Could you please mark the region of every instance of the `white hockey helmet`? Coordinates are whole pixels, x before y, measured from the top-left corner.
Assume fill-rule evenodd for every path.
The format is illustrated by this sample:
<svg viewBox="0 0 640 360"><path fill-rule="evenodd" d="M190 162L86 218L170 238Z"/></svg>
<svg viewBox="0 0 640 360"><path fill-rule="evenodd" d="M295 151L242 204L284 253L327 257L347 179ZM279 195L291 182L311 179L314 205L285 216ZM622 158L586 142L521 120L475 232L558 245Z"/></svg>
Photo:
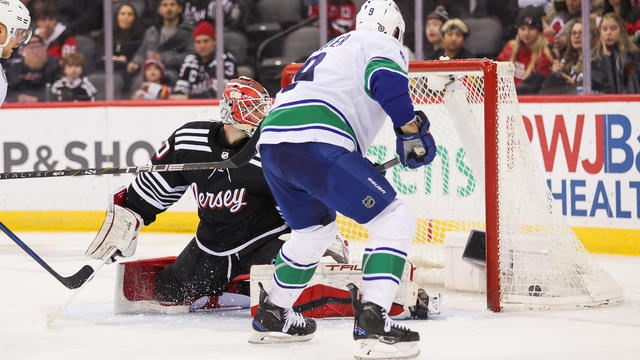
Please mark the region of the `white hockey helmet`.
<svg viewBox="0 0 640 360"><path fill-rule="evenodd" d="M254 133L256 129L269 112L272 102L267 90L257 81L247 77L242 76L238 78L230 80L226 85L224 90L223 97L220 103L220 115L223 123L232 125L250 136Z"/></svg>
<svg viewBox="0 0 640 360"><path fill-rule="evenodd" d="M401 13L396 3L391 0L367 0L362 6L356 16L356 30L361 30L378 31L395 38L402 43L405 30L405 23Z"/></svg>
<svg viewBox="0 0 640 360"><path fill-rule="evenodd" d="M6 28L7 32L7 36L4 43L0 44L0 51L7 46L12 37L16 39L19 43L26 43L30 40L32 32L30 25L31 18L28 10L20 0L0 0L0 21Z"/></svg>

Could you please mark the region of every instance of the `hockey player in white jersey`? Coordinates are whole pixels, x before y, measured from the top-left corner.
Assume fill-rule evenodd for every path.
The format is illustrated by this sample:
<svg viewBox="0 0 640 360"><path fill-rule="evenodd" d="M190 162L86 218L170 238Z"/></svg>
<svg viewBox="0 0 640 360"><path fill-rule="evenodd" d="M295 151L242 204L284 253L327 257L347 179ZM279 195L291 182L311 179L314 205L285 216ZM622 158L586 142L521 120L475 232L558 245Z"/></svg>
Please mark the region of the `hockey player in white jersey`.
<svg viewBox="0 0 640 360"><path fill-rule="evenodd" d="M30 23L30 17L28 9L24 6L20 0L0 0L0 58L9 58L15 48L16 48L22 43L27 43L31 36L32 32L29 27ZM6 98L8 84L5 72L0 62L0 107Z"/></svg>
<svg viewBox="0 0 640 360"><path fill-rule="evenodd" d="M387 315L397 291L410 244L416 227L415 216L406 204L397 198L392 185L363 157L388 115L393 123L397 136L397 153L403 165L413 169L430 163L435 156L436 148L425 113L413 110L408 87L408 58L402 44L405 25L397 5L391 0L368 0L356 16L356 29L331 41L312 54L294 77L294 82L279 92L271 111L261 125L262 133L258 145L263 163L263 172L285 218L292 229L291 239L284 244L276 258L275 271L268 294L262 287L258 309L253 320L250 342L304 341L312 338L316 324L293 310L292 306L311 278L323 253L337 233L336 210L365 226L369 232L369 241L363 257L363 295L360 301L355 285L351 288L355 319L353 336L360 346L355 358L413 358L419 354L419 334L396 324ZM395 346L395 353L382 355L379 347ZM426 150L418 157L415 149Z"/></svg>

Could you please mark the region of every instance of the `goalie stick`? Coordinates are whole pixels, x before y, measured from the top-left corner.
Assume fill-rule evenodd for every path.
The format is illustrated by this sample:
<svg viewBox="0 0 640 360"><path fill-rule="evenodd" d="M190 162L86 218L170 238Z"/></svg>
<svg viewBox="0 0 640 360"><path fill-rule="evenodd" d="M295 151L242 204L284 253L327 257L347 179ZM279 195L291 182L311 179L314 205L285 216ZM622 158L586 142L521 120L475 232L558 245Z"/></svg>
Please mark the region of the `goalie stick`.
<svg viewBox="0 0 640 360"><path fill-rule="evenodd" d="M49 273L69 289L76 289L83 285L94 273L94 269L88 265L83 266L77 273L67 277L62 276L54 270L27 245L1 222L0 223L0 229L43 267Z"/></svg>
<svg viewBox="0 0 640 360"><path fill-rule="evenodd" d="M257 152L255 146L261 133L258 128L250 139L236 155L229 159L216 162L189 163L181 164L165 164L121 167L101 168L93 168L69 170L33 171L6 173L0 173L0 180L34 178L76 176L118 174L129 173L136 174L146 172L184 171L205 170L210 170L220 168L237 168L242 166L249 162Z"/></svg>

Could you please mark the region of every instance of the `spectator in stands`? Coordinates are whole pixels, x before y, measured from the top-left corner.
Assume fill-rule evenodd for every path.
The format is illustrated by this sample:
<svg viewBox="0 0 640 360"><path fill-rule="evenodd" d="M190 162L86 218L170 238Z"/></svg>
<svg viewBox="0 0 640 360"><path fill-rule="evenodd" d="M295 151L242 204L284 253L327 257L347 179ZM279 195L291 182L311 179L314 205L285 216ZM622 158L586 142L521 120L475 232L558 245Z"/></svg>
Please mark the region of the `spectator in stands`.
<svg viewBox="0 0 640 360"><path fill-rule="evenodd" d="M190 39L191 35L189 31L179 26L181 21L182 7L178 0L159 0L157 10L162 19L161 23L154 26L149 27L145 32L141 46L135 54L133 58L127 65L127 72L132 73L137 72L145 59L149 57L159 57L165 66L166 74L170 79L175 79L178 70L185 54L193 51L193 44Z"/></svg>
<svg viewBox="0 0 640 360"><path fill-rule="evenodd" d="M184 2L184 8L182 25L190 31L193 31L200 22L206 21L213 25L215 24L216 0L188 0ZM247 3L254 0L223 0L224 25L226 29L238 30L242 30L246 24L249 11Z"/></svg>
<svg viewBox="0 0 640 360"><path fill-rule="evenodd" d="M470 12L469 2L464 0L425 0L423 5L425 10L429 12L433 12L436 8L440 6L444 7L450 18L464 18L469 16ZM414 3L414 1L404 1L410 3Z"/></svg>
<svg viewBox="0 0 640 360"><path fill-rule="evenodd" d="M61 61L61 68L64 76L55 82L51 87L52 99L56 101L94 101L97 90L83 74L83 68L85 60L83 54L71 53L64 56Z"/></svg>
<svg viewBox="0 0 640 360"><path fill-rule="evenodd" d="M640 53L638 48L631 40L627 32L624 20L613 12L603 15L599 25L600 40L593 48L591 68L592 74L592 87L594 91L605 93L640 93Z"/></svg>
<svg viewBox="0 0 640 360"><path fill-rule="evenodd" d="M549 27L549 34L553 36L557 35L569 22L581 16L581 0L568 0L564 1L553 1L554 11L555 16L553 16L550 22Z"/></svg>
<svg viewBox="0 0 640 360"><path fill-rule="evenodd" d="M58 77L59 65L56 59L47 55L45 46L41 36L33 35L29 42L22 47L21 52L22 57L8 67L6 73L9 84L7 101L16 101L21 103L42 101L46 100L47 84L52 84Z"/></svg>
<svg viewBox="0 0 640 360"><path fill-rule="evenodd" d="M515 84L519 93L536 93L539 89L545 77L549 75L552 71L551 67L553 56L549 48L549 43L546 37L541 35L542 27L542 18L543 14L541 8L529 6L520 10L516 23L518 30L515 39L509 41L502 51L498 56L497 60L502 61L509 61L514 63Z"/></svg>
<svg viewBox="0 0 640 360"><path fill-rule="evenodd" d="M442 44L442 48L434 52L431 58L427 58L427 60L436 60L441 58L439 57L447 57L450 59L465 59L473 57L473 55L463 48L465 39L469 34L469 30L466 24L462 20L455 18L446 21L441 28L441 32L443 37Z"/></svg>
<svg viewBox="0 0 640 360"><path fill-rule="evenodd" d="M640 34L640 9L632 4L630 0L605 0L604 11L605 15L607 13L614 12L622 18L625 22L626 27L629 35L633 35Z"/></svg>
<svg viewBox="0 0 640 360"><path fill-rule="evenodd" d="M567 48L563 56L558 60L553 60L552 65L553 73L548 76L545 80L540 91L542 93L567 94L582 93L583 81L583 66L582 37L583 27L581 19L576 19L564 28L569 32L570 38ZM592 50L598 39L598 31L594 21L591 21L590 27L591 37L591 46Z"/></svg>
<svg viewBox="0 0 640 360"><path fill-rule="evenodd" d="M327 18L328 22L327 33L327 39L330 40L345 33L355 29L355 18L357 10L352 0L328 0L327 5ZM304 1L308 3L307 9L308 18L314 17L319 15L319 8L318 1Z"/></svg>
<svg viewBox="0 0 640 360"><path fill-rule="evenodd" d="M434 54L439 50L442 49L442 36L441 27L449 18L447 11L443 6L439 6L434 9L434 11L428 14L426 18L425 30L425 34L427 41L424 45L424 59L437 59Z"/></svg>
<svg viewBox="0 0 640 360"><path fill-rule="evenodd" d="M144 81L140 88L135 92L132 98L139 100L147 100L168 99L171 94L171 89L166 82L164 71L165 70L164 65L160 60L153 58L148 58L143 64L142 70Z"/></svg>
<svg viewBox="0 0 640 360"><path fill-rule="evenodd" d="M185 57L173 92L172 99L200 98L217 98L216 62L215 53L216 42L215 41L215 31L212 25L207 22L201 22L196 28L193 33L193 41L195 49L195 54L189 54ZM226 50L223 54L223 58L224 78L229 79L237 77L237 65L233 56Z"/></svg>
<svg viewBox="0 0 640 360"><path fill-rule="evenodd" d="M144 30L140 21L139 21L135 7L129 2L122 2L118 7L115 13L113 39L113 57L114 71L120 74L124 81L124 86L123 91L128 93L131 87L131 82L134 75L127 71L127 64L131 62L136 52L141 46Z"/></svg>
<svg viewBox="0 0 640 360"><path fill-rule="evenodd" d="M34 5L35 17L37 27L36 28L34 34L41 37L47 47L47 54L57 59L60 59L68 54L77 52L77 44L75 38L67 28L67 26L58 21L58 14L56 6L51 2L47 1L39 2Z"/></svg>

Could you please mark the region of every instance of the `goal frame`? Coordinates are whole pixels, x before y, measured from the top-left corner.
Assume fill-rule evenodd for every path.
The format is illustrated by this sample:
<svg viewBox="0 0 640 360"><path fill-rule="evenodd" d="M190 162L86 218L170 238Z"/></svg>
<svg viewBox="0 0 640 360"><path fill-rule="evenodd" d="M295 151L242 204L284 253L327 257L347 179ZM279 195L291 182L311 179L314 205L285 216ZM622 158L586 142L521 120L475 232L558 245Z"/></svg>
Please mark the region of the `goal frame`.
<svg viewBox="0 0 640 360"><path fill-rule="evenodd" d="M486 59L444 60L422 61L410 61L409 66L409 72L467 71L482 72L484 79L484 149L485 157L484 162L485 178L486 254L486 279L487 287L486 291L487 307L490 311L499 312L503 309L500 302L500 288L498 242L499 227L498 214L498 148L497 143L498 101L498 85L497 62ZM282 72L281 87L283 88L291 83L297 71L303 66L300 62L286 65Z"/></svg>

